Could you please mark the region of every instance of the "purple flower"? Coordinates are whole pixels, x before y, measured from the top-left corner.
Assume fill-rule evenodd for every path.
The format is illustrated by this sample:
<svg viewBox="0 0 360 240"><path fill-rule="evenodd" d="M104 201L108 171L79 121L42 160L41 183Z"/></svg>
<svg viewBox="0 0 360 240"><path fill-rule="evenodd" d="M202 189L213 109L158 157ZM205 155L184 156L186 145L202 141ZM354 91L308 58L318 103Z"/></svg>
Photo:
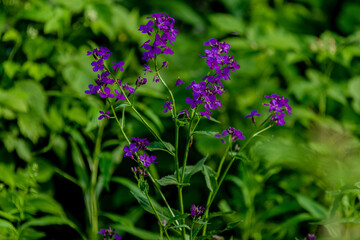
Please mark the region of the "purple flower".
<svg viewBox="0 0 360 240"><path fill-rule="evenodd" d="M200 111L201 116L206 116L209 120L210 118L210 116L209 115L213 113L208 110L204 110L206 111Z"/></svg>
<svg viewBox="0 0 360 240"><path fill-rule="evenodd" d="M200 57L206 58L205 62L207 63L211 70L215 70L215 71L217 75L215 78L217 81L221 79L226 80L230 80L230 70L235 71L235 70L240 68L240 67L234 59L234 56L222 55L226 53L227 53L230 48L229 44L225 42L219 42L215 39L211 38L213 39L211 39L204 43L204 46L210 46L211 49L205 49L205 55L204 55Z"/></svg>
<svg viewBox="0 0 360 240"><path fill-rule="evenodd" d="M185 102L191 105L189 106L193 109L197 107L198 105L202 103L202 100L194 98L195 99L187 98L186 97Z"/></svg>
<svg viewBox="0 0 360 240"><path fill-rule="evenodd" d="M111 53L108 48L104 47L100 47L96 54L98 56L105 60L107 60L111 55Z"/></svg>
<svg viewBox="0 0 360 240"><path fill-rule="evenodd" d="M135 89L131 87L131 86L126 83L122 85L123 88L129 91L129 94L131 94L135 92ZM136 92L135 94L137 94Z"/></svg>
<svg viewBox="0 0 360 240"><path fill-rule="evenodd" d="M163 107L164 109L165 107L164 113L168 112L170 109L170 112L173 108L172 105L172 101L166 101Z"/></svg>
<svg viewBox="0 0 360 240"><path fill-rule="evenodd" d="M117 63L113 61L112 60L113 64L112 66L115 72L117 72L117 70L123 71L123 67L124 63L125 62L121 61L118 63Z"/></svg>
<svg viewBox="0 0 360 240"><path fill-rule="evenodd" d="M104 87L104 92L106 93L100 92L100 97L105 98L114 98L114 96L111 92L111 89L108 87Z"/></svg>
<svg viewBox="0 0 360 240"><path fill-rule="evenodd" d="M145 84L146 84L147 80L146 78L137 77L139 78L136 80L136 84L138 88L139 87Z"/></svg>
<svg viewBox="0 0 360 240"><path fill-rule="evenodd" d="M205 208L201 206L198 206L198 207L192 204L191 211L191 216L193 217L197 217L204 213Z"/></svg>
<svg viewBox="0 0 360 240"><path fill-rule="evenodd" d="M97 233L102 234L103 234L103 239L106 240L108 235L110 240L111 238L112 240L113 235L114 237L115 229L111 229L110 225L108 229L99 229L101 230ZM121 240L121 236L116 233L115 236L115 240Z"/></svg>
<svg viewBox="0 0 360 240"><path fill-rule="evenodd" d="M293 113L289 112L293 109L288 105L288 101L290 101L282 96L281 97L276 94L274 94L270 96L265 96L265 98L271 98L269 105L264 103L265 106L269 106L269 112L274 111L279 112L283 112L281 111L286 110L290 115ZM283 108L285 109L282 109Z"/></svg>
<svg viewBox="0 0 360 240"><path fill-rule="evenodd" d="M147 170L143 170L138 166L136 167L132 167L131 169L133 173L138 174L144 176L144 177L148 175L149 174L145 171Z"/></svg>
<svg viewBox="0 0 360 240"><path fill-rule="evenodd" d="M136 148L138 148L140 150L146 150L146 149L149 144L148 140L145 138L142 139L138 137L134 138L131 139L136 142L135 143Z"/></svg>
<svg viewBox="0 0 360 240"><path fill-rule="evenodd" d="M100 58L105 60L109 58L111 56L111 52L105 47L100 47L99 50L96 48L92 50L94 51L89 51L88 50L87 55L93 55L95 59L96 59Z"/></svg>
<svg viewBox="0 0 360 240"><path fill-rule="evenodd" d="M93 65L93 71L95 72L100 71L104 69L103 60L104 59L100 59L96 62L97 61L93 61L91 64L92 67Z"/></svg>
<svg viewBox="0 0 360 240"><path fill-rule="evenodd" d="M178 32L174 27L175 20L166 14L156 13L146 19L153 18L145 25L141 25L139 29L142 33L146 33L150 36L155 26L158 28L153 44L149 42L152 40L148 40L140 47L145 49L148 52L144 52L142 59L147 61L150 59L154 59L155 55L164 54L173 54L172 49L167 44L172 44L175 39ZM164 68L164 63L163 66Z"/></svg>
<svg viewBox="0 0 360 240"><path fill-rule="evenodd" d="M151 155L153 156L149 156L146 154L142 154L144 155L139 155L140 161L143 163L144 167L150 167L148 166L152 163L155 163L156 157L157 156Z"/></svg>
<svg viewBox="0 0 360 240"><path fill-rule="evenodd" d="M102 120L103 118L108 119L110 118L109 113L109 112L104 113L103 111L99 111L99 114L100 112L101 116L99 116L98 120Z"/></svg>
<svg viewBox="0 0 360 240"><path fill-rule="evenodd" d="M276 125L281 125L281 126L285 124L285 119L284 121L285 113L283 112L277 112L272 116L271 121L271 122L275 122Z"/></svg>
<svg viewBox="0 0 360 240"><path fill-rule="evenodd" d="M142 33L148 33L148 35L151 35L152 30L153 32L153 26L152 28L153 22L154 21L149 21L146 25L142 25L140 26L139 31L142 31Z"/></svg>
<svg viewBox="0 0 360 240"><path fill-rule="evenodd" d="M262 114L257 113L257 110L252 110L250 114L245 116L245 118L247 118L251 117L252 118L252 122L255 123L256 123L255 119L254 118L255 116L259 116Z"/></svg>
<svg viewBox="0 0 360 240"><path fill-rule="evenodd" d="M307 240L315 240L316 238L315 234L308 234L307 236Z"/></svg>
<svg viewBox="0 0 360 240"><path fill-rule="evenodd" d="M92 84L88 85L89 89L90 90L86 90L85 93L86 94L94 94L98 92L100 88L100 87L99 85L93 86Z"/></svg>
<svg viewBox="0 0 360 240"><path fill-rule="evenodd" d="M168 68L168 61L164 61L162 64L162 68L164 68L164 67Z"/></svg>
<svg viewBox="0 0 360 240"><path fill-rule="evenodd" d="M179 114L186 114L184 115L188 118L190 118L189 115L188 110L182 110L184 111L180 111Z"/></svg>
<svg viewBox="0 0 360 240"><path fill-rule="evenodd" d="M153 82L157 82L156 83L160 81L160 79L156 74L153 80Z"/></svg>
<svg viewBox="0 0 360 240"><path fill-rule="evenodd" d="M228 136L228 134L227 130L225 130L220 134L215 134L214 137L221 139L222 143L225 144L225 140L224 137Z"/></svg>
<svg viewBox="0 0 360 240"><path fill-rule="evenodd" d="M234 142L239 139L245 139L245 136L243 136L242 132L239 130L234 129L236 128L230 127L227 130L226 128L227 133L232 137L232 141Z"/></svg>
<svg viewBox="0 0 360 240"><path fill-rule="evenodd" d="M263 105L268 106L269 108L269 112L274 112L274 114L271 119L270 121L273 122L275 122L276 125L283 125L285 124L285 120L284 119L285 115L284 111L291 115L293 113L289 112L293 109L288 105L288 101L290 101L282 96L278 96L277 94L273 94L270 96L265 96L265 98L269 98L271 99L269 103L269 104L264 103Z"/></svg>
<svg viewBox="0 0 360 240"><path fill-rule="evenodd" d="M125 101L126 99L122 92L120 92L116 89L114 89L114 90L116 94L116 100L114 101L123 100Z"/></svg>
<svg viewBox="0 0 360 240"><path fill-rule="evenodd" d="M142 70L145 71L145 75L147 72L151 72L153 71L149 68L151 67L145 64L144 65L145 69Z"/></svg>
<svg viewBox="0 0 360 240"><path fill-rule="evenodd" d="M178 78L176 82L176 86L177 86L185 83L179 78Z"/></svg>
<svg viewBox="0 0 360 240"><path fill-rule="evenodd" d="M129 157L133 158L134 153L138 151L139 150L136 146L136 143L132 143L128 146L125 146L123 150L124 150L124 154L123 156L125 157Z"/></svg>
<svg viewBox="0 0 360 240"><path fill-rule="evenodd" d="M122 238L117 232L115 235L115 240L121 240Z"/></svg>

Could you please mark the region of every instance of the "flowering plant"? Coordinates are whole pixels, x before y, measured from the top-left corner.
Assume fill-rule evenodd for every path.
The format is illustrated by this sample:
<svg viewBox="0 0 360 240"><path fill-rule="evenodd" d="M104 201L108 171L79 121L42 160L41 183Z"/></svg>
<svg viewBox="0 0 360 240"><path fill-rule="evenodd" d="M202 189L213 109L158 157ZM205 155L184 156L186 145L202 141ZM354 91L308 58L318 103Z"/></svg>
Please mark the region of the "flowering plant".
<svg viewBox="0 0 360 240"><path fill-rule="evenodd" d="M91 64L93 71L99 74L94 82L88 86L85 94L97 95L106 101L106 109L100 110L99 121L112 120L116 121L127 144L123 149L123 156L134 161L133 173L140 190L132 193L145 210L155 215L160 227L160 235L170 240L172 236L184 239L198 239L219 238L218 234L235 226L237 222L230 224L224 229L213 229L207 232L207 227L211 222L212 218L228 214L222 213L210 214L212 204L229 170L236 159L241 159L241 153L253 138L275 125L285 125L285 113L291 114L291 108L288 103L288 99L276 94L264 97L271 101L263 104L269 108L269 115L257 126L255 118L260 116L256 109L244 118L251 118L254 125L254 132L249 136L244 136L242 132L231 126L221 133L211 133L204 131L197 131L198 124L203 119L213 119L211 116L216 108L219 112L222 106L220 98L225 91L224 81L230 80L230 74L241 68L229 51L231 47L228 43L219 41L213 38L204 43L205 48L205 54L200 56L205 59L210 71L199 81L193 81L185 88L192 92L184 101L189 105L186 109L179 109L172 90L162 76L161 71L169 66L167 61L159 62L159 55L171 55L175 53L171 48L179 31L175 27L175 19L166 14L156 13L151 16L146 24L140 26L139 30L150 38L140 47L144 49L141 59L145 61L144 77L139 76L133 86L128 83L116 78L116 72L124 70L124 61L112 62L112 69L106 64L112 53L107 47L96 48L86 54L95 58ZM139 88L147 83L145 76L149 72L155 72L154 82L161 82L168 92L170 100L163 102L164 113L170 112L175 126L174 143L165 142L135 107L135 97ZM206 156L194 165L187 165L193 136L197 134L204 134L221 139L222 144L228 144L216 170L206 164ZM183 189L190 185L190 177L200 171L204 174L209 193L207 200L202 202L197 206L192 203L190 211L185 209ZM156 141L151 142L145 138L128 136L125 124L125 108L131 109L153 136ZM174 160L174 173L159 179L155 179L149 166L157 163L157 157L148 152L159 150L167 152ZM177 210L169 204L163 192L162 186L176 185L178 198ZM149 192L152 185L161 197L166 207L162 208L151 198ZM180 129L186 137L183 159L180 161L179 144ZM105 238L109 237L122 238L110 228L108 230L102 229L98 232ZM175 87L185 84L181 78L176 80ZM227 158L231 158L224 169L223 167ZM122 109L122 115L117 114L116 109Z"/></svg>

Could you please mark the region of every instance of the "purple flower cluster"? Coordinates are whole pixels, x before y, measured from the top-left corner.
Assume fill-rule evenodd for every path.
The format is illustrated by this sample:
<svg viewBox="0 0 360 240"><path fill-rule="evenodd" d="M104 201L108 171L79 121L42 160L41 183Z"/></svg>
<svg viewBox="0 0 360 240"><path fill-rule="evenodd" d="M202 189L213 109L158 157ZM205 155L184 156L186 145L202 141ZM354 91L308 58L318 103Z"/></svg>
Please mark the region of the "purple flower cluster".
<svg viewBox="0 0 360 240"><path fill-rule="evenodd" d="M205 49L205 55L200 57L206 58L205 62L208 64L213 73L206 76L202 80L199 84L194 81L186 88L192 90L193 98L186 98L185 100L190 106L193 109L197 107L201 104L204 104L204 111L200 111L201 116L206 116L208 119L212 113L211 110L218 109L222 106L221 102L217 99L217 95L221 95L224 91L223 86L221 80L230 80L230 70L235 71L240 68L233 56L226 55L231 46L225 42L219 42L215 39L211 39L203 44L206 46L210 46L212 49Z"/></svg>
<svg viewBox="0 0 360 240"><path fill-rule="evenodd" d="M174 18L168 16L167 14L156 13L146 19L152 19L145 25L141 25L139 29L142 33L146 33L150 36L155 31L155 38L153 43L151 43L151 40L148 40L140 47L145 49L148 52L144 52L142 59L146 61L150 59L154 59L156 55L163 54L167 55L168 54L172 55L173 53L172 49L167 44L173 44L173 41L175 41L178 31L173 26L175 21Z"/></svg>
<svg viewBox="0 0 360 240"><path fill-rule="evenodd" d="M135 159L135 158L134 154L138 151L140 150L144 151L148 148L147 147L149 144L148 140L145 138L141 139L143 138L135 137L137 138L132 138L132 141L129 146L125 146L123 150L124 150L124 157L129 157L133 159ZM152 155L150 156L144 153L145 154L139 155L139 158L142 163L143 163L144 167L150 167L148 166L152 163L155 163L156 157L157 156ZM140 171L142 170L134 168L133 171L135 172L139 172L142 174L146 174Z"/></svg>
<svg viewBox="0 0 360 240"><path fill-rule="evenodd" d="M153 155L149 156L146 154L141 155L139 157L141 162L143 163L144 167L150 167L148 166L152 163L155 163L156 158L157 157Z"/></svg>
<svg viewBox="0 0 360 240"><path fill-rule="evenodd" d="M229 128L225 130L220 134L215 134L214 136L217 138L221 139L222 143L225 143L224 137L228 136L230 135L233 142L234 142L239 139L245 139L245 137L240 130L237 130L233 127L229 127Z"/></svg>
<svg viewBox="0 0 360 240"><path fill-rule="evenodd" d="M116 233L115 232L115 229L111 229L111 227L107 228L109 229L100 229L99 234L103 234L103 240L106 240L108 235L110 240L111 238L112 240L113 235L114 236L114 240L120 240L123 238L118 234ZM115 236L114 234L115 233Z"/></svg>
<svg viewBox="0 0 360 240"><path fill-rule="evenodd" d="M200 216L204 212L205 208L201 206L198 206L198 207L194 205L192 205L191 208L191 216L194 217Z"/></svg>
<svg viewBox="0 0 360 240"><path fill-rule="evenodd" d="M236 69L239 69L240 67L234 59L234 56L229 56L225 54L229 52L230 46L227 42L220 42L213 38L208 41L204 43L204 46L210 46L212 49L205 49L205 55L200 57L206 58L205 62L207 63L211 70L215 70L215 74L206 76L209 82L216 83L220 84L222 87L221 80L230 80L230 70L236 72Z"/></svg>
<svg viewBox="0 0 360 240"><path fill-rule="evenodd" d="M315 240L316 238L315 234L309 234L308 233L307 238L303 239L306 240Z"/></svg>
<svg viewBox="0 0 360 240"><path fill-rule="evenodd" d="M293 113L289 112L293 109L288 105L288 101L290 101L282 96L278 96L277 94L273 94L270 96L265 96L265 98L269 98L271 99L269 103L269 104L264 103L264 105L269 107L269 112L274 112L274 114L271 119L271 122L275 122L276 125L284 125L285 123L284 116L285 118L285 111L289 114L291 115Z"/></svg>
<svg viewBox="0 0 360 240"><path fill-rule="evenodd" d="M91 63L94 72L103 71L97 77L94 81L95 81L96 85L91 84L87 86L89 89L85 91L85 94L98 94L101 98L110 99L115 99L115 102L119 100L126 100L126 98L123 93L124 92L117 90L119 89L114 89L114 94L111 90L109 85L113 85L115 82L125 90L129 92L127 93L127 97L135 93L135 89L126 83L122 84L120 79L115 80L115 79L110 78L110 72L106 70L104 72L105 66L103 65L103 61L108 59L111 55L111 52L105 47L101 47L98 49L96 48L92 51L88 51L86 55L92 55L98 61L94 61ZM112 66L115 72L119 71L117 70L123 71L124 62L121 61L117 63L113 61L113 65ZM139 78L136 82L137 86L139 87L147 82L146 78ZM108 115L103 114L99 117L99 121L104 118L109 118Z"/></svg>

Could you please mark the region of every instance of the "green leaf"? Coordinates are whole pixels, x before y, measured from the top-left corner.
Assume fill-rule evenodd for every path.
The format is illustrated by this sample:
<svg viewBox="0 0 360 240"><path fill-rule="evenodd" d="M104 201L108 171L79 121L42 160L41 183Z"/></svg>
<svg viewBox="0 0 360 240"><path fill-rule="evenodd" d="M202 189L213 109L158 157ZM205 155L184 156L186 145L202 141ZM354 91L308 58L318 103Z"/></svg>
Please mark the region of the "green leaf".
<svg viewBox="0 0 360 240"><path fill-rule="evenodd" d="M16 151L19 157L24 160L28 162L31 161L32 157L31 150L29 144L23 139L18 139L17 142L16 147Z"/></svg>
<svg viewBox="0 0 360 240"><path fill-rule="evenodd" d="M179 185L179 183L176 176L174 175L167 175L169 176L162 177L162 178L157 180L158 183L162 186L175 185Z"/></svg>
<svg viewBox="0 0 360 240"><path fill-rule="evenodd" d="M22 67L23 70L28 72L29 76L36 80L36 81L40 81L46 77L54 77L55 75L55 71L46 63L36 63L29 61L27 61Z"/></svg>
<svg viewBox="0 0 360 240"><path fill-rule="evenodd" d="M99 175L103 178L105 187L109 192L110 188L109 190L109 184L111 177L112 161L112 153L110 152L101 152L98 157L99 159L99 165L101 174Z"/></svg>
<svg viewBox="0 0 360 240"><path fill-rule="evenodd" d="M241 221L237 221L237 222L230 223L224 228L226 229L220 230L215 230L207 232L208 233L204 236L200 236L195 239L197 239L201 240L210 239L212 236L217 235L221 233L232 229L236 227ZM194 231L193 230L193 235L198 233L201 228L199 228ZM205 225L200 225L203 226Z"/></svg>
<svg viewBox="0 0 360 240"><path fill-rule="evenodd" d="M21 235L21 239L20 237L19 240L31 240L44 239L42 238L46 237L46 233L38 231L32 228L28 228L24 230Z"/></svg>
<svg viewBox="0 0 360 240"><path fill-rule="evenodd" d="M14 226L13 227L12 223L6 220L2 219L0 219L0 227L4 228L8 228L13 231L16 232L16 230Z"/></svg>
<svg viewBox="0 0 360 240"><path fill-rule="evenodd" d="M66 216L63 210L61 205L59 203L49 196L44 194L36 193L38 194L31 195L26 197L25 200L29 207L29 209L42 212L60 216L60 217L64 217Z"/></svg>
<svg viewBox="0 0 360 240"><path fill-rule="evenodd" d="M204 135L212 137L214 137L215 134L218 134L218 132L204 131L195 131L191 134L193 135L197 134Z"/></svg>
<svg viewBox="0 0 360 240"><path fill-rule="evenodd" d="M324 225L333 224L350 223L355 223L360 224L360 218L352 217L348 218L332 219L316 222L315 223L315 224Z"/></svg>
<svg viewBox="0 0 360 240"><path fill-rule="evenodd" d="M11 214L7 212L5 212L1 210L0 211L0 217L4 218L12 222L16 221L20 221L20 218Z"/></svg>
<svg viewBox="0 0 360 240"><path fill-rule="evenodd" d="M145 210L155 215L155 213L149 201L144 193L143 194L139 188L136 192L130 191L137 200L141 206ZM150 198L151 202L155 209L161 220L164 220L168 221L172 216L170 212L167 208L163 207L160 206L155 200Z"/></svg>
<svg viewBox="0 0 360 240"><path fill-rule="evenodd" d="M3 64L4 70L7 76L11 79L13 79L13 78L17 72L21 69L21 65L18 63L10 61L4 61Z"/></svg>
<svg viewBox="0 0 360 240"><path fill-rule="evenodd" d="M210 14L209 19L210 21L217 31L221 31L225 33L229 33L233 32L240 33L244 33L245 29L245 25L243 20L241 18L237 18L230 14L228 14L220 13Z"/></svg>
<svg viewBox="0 0 360 240"><path fill-rule="evenodd" d="M81 187L84 189L87 187L89 180L88 174L87 171L82 154L81 153L79 148L73 139L70 139L70 141L72 148L71 155L72 153L72 159L73 161L76 174Z"/></svg>
<svg viewBox="0 0 360 240"><path fill-rule="evenodd" d="M191 230L191 229L188 225L184 224L180 224L182 225L179 225L168 227L172 229L183 228L183 227L189 230Z"/></svg>
<svg viewBox="0 0 360 240"><path fill-rule="evenodd" d="M160 236L159 235L158 233L155 233L144 230L140 228L133 227L125 225L124 225L117 224L112 226L117 230L120 230L128 233L139 238L139 239L154 240L158 240Z"/></svg>
<svg viewBox="0 0 360 240"><path fill-rule="evenodd" d="M202 172L205 178L206 184L208 188L212 193L215 188L216 188L217 184L217 182L215 178L216 174L216 173L210 166L204 165L202 167Z"/></svg>
<svg viewBox="0 0 360 240"><path fill-rule="evenodd" d="M78 232L81 237L85 240L86 239L77 226L71 221L65 218L60 217L56 216L47 216L38 218L34 219L31 219L20 226L19 231L20 238L24 231L24 230L30 227L39 226L59 225L66 225L72 228Z"/></svg>
<svg viewBox="0 0 360 240"><path fill-rule="evenodd" d="M166 225L170 225L175 222L182 219L185 219L191 215L187 213L183 214L176 215L176 216L169 219L166 223Z"/></svg>
<svg viewBox="0 0 360 240"><path fill-rule="evenodd" d="M137 107L155 124L158 128L160 132L162 132L164 131L164 127L162 122L158 115L150 108L144 104L140 103L137 103Z"/></svg>
<svg viewBox="0 0 360 240"><path fill-rule="evenodd" d="M287 201L280 204L269 209L262 214L257 221L260 223L261 222L263 222L268 219L274 217L285 214L286 213L293 212L299 209L299 205L297 202L291 201Z"/></svg>
<svg viewBox="0 0 360 240"><path fill-rule="evenodd" d="M208 220L212 219L212 218L229 215L236 213L235 211L228 211L226 212L214 212L209 214Z"/></svg>
<svg viewBox="0 0 360 240"><path fill-rule="evenodd" d="M28 60L33 61L38 59L45 58L49 56L54 47L54 42L53 40L49 38L45 38L41 36L37 36L36 38L32 38L28 37L25 41L23 46L23 50ZM39 13L34 13L37 14Z"/></svg>
<svg viewBox="0 0 360 240"><path fill-rule="evenodd" d="M190 165L185 167L184 182L184 183L188 183L190 182L190 178L196 173L202 170L204 164L208 156L205 156L204 158L199 161L194 165ZM180 170L180 174L182 175L182 167Z"/></svg>
<svg viewBox="0 0 360 240"><path fill-rule="evenodd" d="M169 149L173 154L175 151L175 147L171 144L172 143L164 142L167 147L167 148L162 144L164 143L158 142L152 142L147 146L147 150L152 151L154 151L159 150L168 152L168 150L166 149Z"/></svg>
<svg viewBox="0 0 360 240"><path fill-rule="evenodd" d="M124 226L130 227L134 227L134 224L131 219L128 218L121 215L116 214L112 213L102 212L101 215L108 218L113 222L115 222Z"/></svg>
<svg viewBox="0 0 360 240"><path fill-rule="evenodd" d="M327 213L327 209L318 203L309 198L305 196L300 194L296 194L295 197L300 205L302 207L315 217L321 219L326 219L328 215Z"/></svg>
<svg viewBox="0 0 360 240"><path fill-rule="evenodd" d="M315 219L310 215L307 213L301 213L297 215L294 215L296 216L290 218L281 224L276 227L271 231L271 235L276 233L284 229L287 229L293 226L295 226L301 223L307 221Z"/></svg>

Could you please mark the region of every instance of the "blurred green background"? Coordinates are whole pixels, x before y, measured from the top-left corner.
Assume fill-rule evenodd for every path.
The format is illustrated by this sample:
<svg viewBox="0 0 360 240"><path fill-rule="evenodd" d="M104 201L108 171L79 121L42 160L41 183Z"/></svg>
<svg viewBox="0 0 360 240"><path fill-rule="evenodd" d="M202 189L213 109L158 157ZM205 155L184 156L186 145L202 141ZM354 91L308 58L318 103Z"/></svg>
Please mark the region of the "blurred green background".
<svg viewBox="0 0 360 240"><path fill-rule="evenodd" d="M214 116L221 124L202 120L199 130L220 131L232 125L248 136L253 128L245 115L255 108L265 117L264 95L276 93L286 97L293 108L293 116L286 116L286 126L273 128L253 142L246 152L246 159L235 164L213 206L213 211L235 211L232 215L215 220L213 226L223 226L236 220L242 220L233 230L221 234L226 239L302 239L309 233L314 233L321 239L359 239L360 160L359 156L360 108L360 2L348 0L209 0L135 1L107 0L1 0L0 8L0 239L76 239L87 238L92 224L88 216L88 193L82 190L90 173L87 163L95 153L100 160L100 182L97 194L99 201L99 228L106 228L110 223L126 239L157 239L158 226L154 217L140 208L136 200L129 192L136 184L130 169L134 164L130 159L122 159L122 148L126 144L114 121L98 121L99 111L104 109L105 103L98 97L83 94L96 77L91 68L91 57L86 56L86 52L98 46L105 46L113 52L111 61L126 61L126 69L120 79L133 85L143 70L140 47L148 37L137 30L152 13L165 12L176 19L175 27L180 31L173 47L174 55L163 58L169 61L169 69L164 71L163 76L175 93L180 108L186 108L184 99L191 94L183 87L175 88L175 80L180 77L188 84L193 80L199 81L209 70L200 55L204 50L203 42L212 37L232 45L231 52L242 67L225 84L226 93L221 96L223 107ZM148 84L140 89L136 106L167 141L173 142L173 124L169 115L162 112L162 106L168 95L162 86L151 81L154 75L148 74ZM205 136L195 137L189 161L192 165L208 153L210 165L216 167L224 147L219 140ZM193 204L205 205L207 193L202 175L198 173L192 180L192 187L184 189L186 210ZM154 140L130 110L126 114L126 131L129 136L147 137ZM172 160L165 154L157 153L158 163L153 171L161 177L174 172ZM176 187L164 187L171 205L176 206ZM118 177L117 182L104 189L111 177ZM100 136L101 146L95 142Z"/></svg>

